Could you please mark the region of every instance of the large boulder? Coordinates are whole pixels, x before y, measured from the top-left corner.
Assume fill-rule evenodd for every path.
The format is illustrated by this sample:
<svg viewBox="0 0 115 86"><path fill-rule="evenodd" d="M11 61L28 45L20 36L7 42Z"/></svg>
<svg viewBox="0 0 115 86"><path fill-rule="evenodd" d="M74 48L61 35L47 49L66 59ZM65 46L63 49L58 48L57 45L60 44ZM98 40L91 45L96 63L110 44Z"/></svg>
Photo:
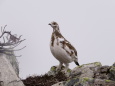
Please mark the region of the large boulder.
<svg viewBox="0 0 115 86"><path fill-rule="evenodd" d="M6 57L12 66L17 75L19 76L19 65L16 57L14 53L15 52L9 52L11 55L4 54L6 55Z"/></svg>
<svg viewBox="0 0 115 86"><path fill-rule="evenodd" d="M97 69L98 68L102 66L100 62L93 62L95 63L84 64L80 66L76 67L72 70L71 75L72 79L74 77L80 77L81 78L86 77L93 78L94 76L94 74Z"/></svg>
<svg viewBox="0 0 115 86"><path fill-rule="evenodd" d="M94 78L83 77L85 78L74 78L69 80L65 82L65 81L60 82L53 85L51 86L115 86L115 82L110 80L94 79Z"/></svg>
<svg viewBox="0 0 115 86"><path fill-rule="evenodd" d="M4 54L0 54L0 86L24 86L23 82L22 82L15 71L15 69L13 67L11 63L12 62L8 60L8 58L8 56ZM9 58L10 59L12 59L12 57Z"/></svg>
<svg viewBox="0 0 115 86"><path fill-rule="evenodd" d="M115 86L115 63L111 66L102 66L100 62L93 62L95 63L84 64L80 66L75 67L72 71L71 69L70 75L68 76L68 80L66 81L62 81L51 86ZM54 70L56 69L54 68L50 68ZM54 72L53 74L55 74Z"/></svg>

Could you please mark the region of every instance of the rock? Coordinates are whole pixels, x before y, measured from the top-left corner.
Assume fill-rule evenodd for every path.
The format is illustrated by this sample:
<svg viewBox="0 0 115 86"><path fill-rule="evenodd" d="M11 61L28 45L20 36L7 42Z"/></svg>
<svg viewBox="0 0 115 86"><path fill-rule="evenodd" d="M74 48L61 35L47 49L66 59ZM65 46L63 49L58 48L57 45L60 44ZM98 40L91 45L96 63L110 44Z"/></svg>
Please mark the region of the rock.
<svg viewBox="0 0 115 86"><path fill-rule="evenodd" d="M23 83L17 75L14 69L9 60L8 60L6 55L4 54L0 54L0 85L3 86L24 86L24 84Z"/></svg>
<svg viewBox="0 0 115 86"><path fill-rule="evenodd" d="M100 79L95 79L93 84L92 82L92 85L97 86L115 86L115 82L110 80L104 80Z"/></svg>
<svg viewBox="0 0 115 86"><path fill-rule="evenodd" d="M103 79L109 79L109 74L108 76L109 72L110 66L101 66L100 68L99 66L95 72L94 78Z"/></svg>
<svg viewBox="0 0 115 86"><path fill-rule="evenodd" d="M43 75L45 76L37 76L35 79L31 78L24 80L27 84L27 82L30 83L29 79L31 79L31 83L30 85L26 84L26 86L35 86L33 85L40 86L115 86L115 65L114 67L115 62L112 66L102 66L100 62L93 62L95 63L84 64L80 66L75 67L73 70L68 70L67 74L66 75L63 71L65 67L63 65L62 70L58 71L56 71L57 66L55 66L51 67L50 71L47 74L47 76ZM34 81L38 84L32 84L35 82L32 81Z"/></svg>
<svg viewBox="0 0 115 86"><path fill-rule="evenodd" d="M71 73L71 69L68 69L67 73L65 74L64 69L66 68L63 66L62 67L60 71L56 71L57 66L54 66L50 68L50 72L49 70L47 74L50 76L53 75L54 77L57 73L58 75L58 72L62 72L64 74L66 75L65 76L69 77Z"/></svg>
<svg viewBox="0 0 115 86"><path fill-rule="evenodd" d="M49 70L47 74L49 75L49 76L57 74L56 73L56 69L57 67L56 66L52 66L50 69L50 72Z"/></svg>
<svg viewBox="0 0 115 86"><path fill-rule="evenodd" d="M61 85L63 86L115 86L115 82L110 80L94 79L94 78L83 77L85 78L76 78L69 80L69 83L67 80L66 84ZM59 86L58 84L57 86Z"/></svg>
<svg viewBox="0 0 115 86"><path fill-rule="evenodd" d="M76 67L72 70L71 71L70 75L69 76L67 81L62 81L60 84L60 82L54 85L51 86L115 86L115 64L114 66L115 62L112 66L102 66L100 62L93 62L95 63L84 64L80 66Z"/></svg>
<svg viewBox="0 0 115 86"><path fill-rule="evenodd" d="M68 80L65 84L64 86L72 86L77 82L79 82L79 78L75 78Z"/></svg>
<svg viewBox="0 0 115 86"><path fill-rule="evenodd" d="M115 66L112 66L110 69L109 79L112 80L114 80L115 82Z"/></svg>
<svg viewBox="0 0 115 86"><path fill-rule="evenodd" d="M64 82L60 82L53 85L51 86L65 86L65 82L63 81Z"/></svg>
<svg viewBox="0 0 115 86"><path fill-rule="evenodd" d="M93 62L95 63L84 64L73 69L71 73L71 74L72 79L74 77L80 77L81 78L86 77L93 78L94 76L94 74L97 69L97 68L102 66L100 62Z"/></svg>
<svg viewBox="0 0 115 86"><path fill-rule="evenodd" d="M6 55L7 60L8 59L12 66L17 75L19 76L19 67L17 59L14 53L15 52L12 52L10 53L14 55L8 56L10 55Z"/></svg>
<svg viewBox="0 0 115 86"><path fill-rule="evenodd" d="M115 68L115 61L113 65Z"/></svg>

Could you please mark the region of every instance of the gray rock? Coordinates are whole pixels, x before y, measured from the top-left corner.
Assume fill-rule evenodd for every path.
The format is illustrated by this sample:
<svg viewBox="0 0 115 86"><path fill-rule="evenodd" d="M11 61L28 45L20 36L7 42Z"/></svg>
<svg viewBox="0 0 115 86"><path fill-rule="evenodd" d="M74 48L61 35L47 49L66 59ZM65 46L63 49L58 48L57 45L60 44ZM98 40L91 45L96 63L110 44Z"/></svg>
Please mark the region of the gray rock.
<svg viewBox="0 0 115 86"><path fill-rule="evenodd" d="M24 84L23 83L17 75L14 69L9 60L8 60L6 55L4 54L0 54L0 85L3 86L24 86Z"/></svg>
<svg viewBox="0 0 115 86"><path fill-rule="evenodd" d="M47 74L50 75L48 76L55 75L57 73L56 70L57 67L56 66L52 66L50 69L50 72L49 70Z"/></svg>
<svg viewBox="0 0 115 86"><path fill-rule="evenodd" d="M52 86L115 86L115 63L111 66L102 66L100 62L93 62L95 63L84 64L80 66L76 67L72 70L71 69L70 75L71 76L69 76L67 81L64 81L60 83L60 82ZM51 69L56 71L55 68L57 67L55 67Z"/></svg>
<svg viewBox="0 0 115 86"><path fill-rule="evenodd" d="M64 86L72 86L77 82L79 82L79 78L74 78L68 81L67 82Z"/></svg>
<svg viewBox="0 0 115 86"><path fill-rule="evenodd" d="M15 52L12 52L10 53L14 55L9 56L11 55L6 55L7 60L8 59L12 66L17 75L19 76L19 65L16 57L14 53Z"/></svg>
<svg viewBox="0 0 115 86"><path fill-rule="evenodd" d="M96 79L86 77L82 78L72 79L68 81L67 81L65 85L62 86L115 86L115 82L110 80L108 80ZM58 85L57 84L57 86L58 86Z"/></svg>
<svg viewBox="0 0 115 86"><path fill-rule="evenodd" d="M115 61L113 65L115 68Z"/></svg>
<svg viewBox="0 0 115 86"><path fill-rule="evenodd" d="M114 80L115 82L115 67L113 65L110 69L109 78L110 80Z"/></svg>
<svg viewBox="0 0 115 86"><path fill-rule="evenodd" d="M93 85L98 86L115 86L115 82L110 80L105 80L99 79L95 79L94 83L92 83Z"/></svg>
<svg viewBox="0 0 115 86"><path fill-rule="evenodd" d="M90 86L92 82L93 83L94 82L93 78L83 77L85 78L75 78L70 80L66 82L65 86Z"/></svg>
<svg viewBox="0 0 115 86"><path fill-rule="evenodd" d="M56 71L57 66L53 66L52 68L51 66L50 72L49 70L47 74L50 76L53 75L54 76L59 72L61 72L65 74L65 76L69 77L71 73L71 70L69 68L66 74L65 73L64 71L65 67L63 65L60 71Z"/></svg>
<svg viewBox="0 0 115 86"><path fill-rule="evenodd" d="M94 78L103 79L109 79L109 75L108 77L110 66L101 66L100 68L99 66L95 72Z"/></svg>
<svg viewBox="0 0 115 86"><path fill-rule="evenodd" d="M60 82L53 85L51 86L65 86L65 82L63 81L64 82Z"/></svg>
<svg viewBox="0 0 115 86"><path fill-rule="evenodd" d="M84 64L80 66L76 67L72 70L71 75L72 79L74 77L80 77L81 78L86 77L93 78L94 76L94 74L97 69L97 68L102 66L100 62L93 62L95 63Z"/></svg>

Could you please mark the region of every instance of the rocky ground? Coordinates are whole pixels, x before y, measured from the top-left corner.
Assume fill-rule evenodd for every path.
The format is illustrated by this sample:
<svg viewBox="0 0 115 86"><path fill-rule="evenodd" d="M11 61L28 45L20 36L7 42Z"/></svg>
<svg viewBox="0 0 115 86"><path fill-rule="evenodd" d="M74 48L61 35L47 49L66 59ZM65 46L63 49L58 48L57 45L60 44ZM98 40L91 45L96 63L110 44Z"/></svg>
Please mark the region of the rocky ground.
<svg viewBox="0 0 115 86"><path fill-rule="evenodd" d="M69 69L67 73L65 75L63 71L64 70L64 66L60 72L57 72L56 70L56 66L51 67L50 71L47 74L39 76L32 76L34 77L30 76L28 77L22 82L27 86L115 86L115 63L111 66L102 66L100 62L93 62L95 63L84 64L80 66L76 67L72 70Z"/></svg>
<svg viewBox="0 0 115 86"><path fill-rule="evenodd" d="M56 71L57 66L53 66L45 75L35 76L30 76L25 79L26 80L21 80L19 77L19 68L16 57L9 57L8 55L0 53L0 86L115 86L115 63L112 64L114 65L108 66L106 65L102 66L100 62L95 62L87 64L85 64L78 66L71 70L72 69L68 69L66 74L65 72L64 74L64 65L61 70L62 71Z"/></svg>

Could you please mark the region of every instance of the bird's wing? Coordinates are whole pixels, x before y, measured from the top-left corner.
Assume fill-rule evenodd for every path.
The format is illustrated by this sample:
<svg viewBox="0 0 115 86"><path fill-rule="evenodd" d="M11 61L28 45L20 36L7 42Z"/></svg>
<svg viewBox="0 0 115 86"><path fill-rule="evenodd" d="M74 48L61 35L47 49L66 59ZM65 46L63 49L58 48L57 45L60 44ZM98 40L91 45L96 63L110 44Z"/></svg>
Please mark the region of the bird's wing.
<svg viewBox="0 0 115 86"><path fill-rule="evenodd" d="M72 46L70 42L65 39L64 40L60 40L61 45L62 43L62 47L70 56L74 55L77 56L77 52L76 49Z"/></svg>
<svg viewBox="0 0 115 86"><path fill-rule="evenodd" d="M57 31L55 31L55 36L57 37L58 45L60 41L60 44L61 42L62 47L70 56L75 55L73 56L77 56L77 52L75 48L72 46L70 42L65 39L62 35L62 34Z"/></svg>

